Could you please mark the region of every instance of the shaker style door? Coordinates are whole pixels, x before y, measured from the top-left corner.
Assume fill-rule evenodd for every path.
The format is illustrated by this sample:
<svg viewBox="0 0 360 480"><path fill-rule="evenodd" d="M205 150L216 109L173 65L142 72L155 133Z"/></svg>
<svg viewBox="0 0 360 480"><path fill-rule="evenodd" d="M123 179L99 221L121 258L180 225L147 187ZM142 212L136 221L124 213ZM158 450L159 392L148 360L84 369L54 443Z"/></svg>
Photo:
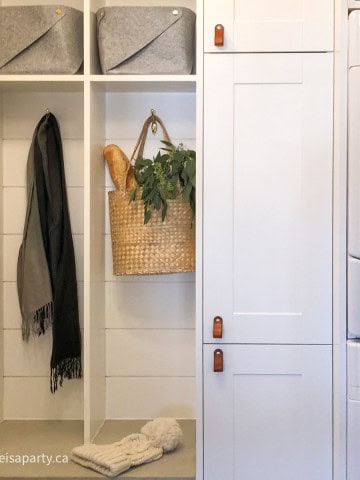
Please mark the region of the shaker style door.
<svg viewBox="0 0 360 480"><path fill-rule="evenodd" d="M308 54L253 54L205 55L204 116L204 273L203 277L204 311L204 342L245 343L284 343L331 344L332 337L332 53ZM223 319L222 338L213 338L214 319L217 315Z"/></svg>
<svg viewBox="0 0 360 480"><path fill-rule="evenodd" d="M332 346L280 345L221 345L223 356L223 372L213 372L214 345L204 345L204 479L209 480L229 479L238 480L332 480Z"/></svg>
<svg viewBox="0 0 360 480"><path fill-rule="evenodd" d="M334 4L333 0L228 0L217 1L209 0L204 2L205 52L276 52L327 51L333 50ZM223 46L215 46L215 28L219 23L224 29Z"/></svg>

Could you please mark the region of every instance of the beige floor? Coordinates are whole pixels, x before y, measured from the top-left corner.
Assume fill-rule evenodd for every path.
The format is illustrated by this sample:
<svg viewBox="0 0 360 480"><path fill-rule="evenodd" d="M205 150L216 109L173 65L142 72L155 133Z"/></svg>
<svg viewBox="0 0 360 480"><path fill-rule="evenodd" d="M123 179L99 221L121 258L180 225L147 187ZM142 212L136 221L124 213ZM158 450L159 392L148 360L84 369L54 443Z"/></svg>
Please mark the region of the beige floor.
<svg viewBox="0 0 360 480"><path fill-rule="evenodd" d="M83 426L81 421L6 421L0 424L0 479L9 479L16 480L25 479L78 480L82 479L105 478L99 474L76 464L70 460L66 463L53 463L47 466L49 456L57 457L60 461L69 459L72 447L83 444ZM180 421L184 436L176 451L166 454L158 461L132 469L116 478L128 478L146 480L162 480L166 479L177 480L195 480L195 422L187 421ZM100 444L114 442L131 433L137 433L146 421L139 420L135 421L107 421L94 442ZM29 460L38 462L24 465L10 462L18 461L22 455L28 456Z"/></svg>

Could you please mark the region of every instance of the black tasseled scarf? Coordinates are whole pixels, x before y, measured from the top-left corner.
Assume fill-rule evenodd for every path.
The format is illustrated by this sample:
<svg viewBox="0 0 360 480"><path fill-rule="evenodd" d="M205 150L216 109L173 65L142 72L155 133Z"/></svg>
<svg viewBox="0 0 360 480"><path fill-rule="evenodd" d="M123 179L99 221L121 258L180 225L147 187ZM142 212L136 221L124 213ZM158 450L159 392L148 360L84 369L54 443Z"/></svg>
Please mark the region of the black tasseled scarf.
<svg viewBox="0 0 360 480"><path fill-rule="evenodd" d="M31 332L39 335L44 334L48 326L52 325L53 344L51 360L51 391L55 392L64 379L81 378L82 374L81 361L81 337L79 323L77 289L74 252L67 199L61 137L56 118L50 113L42 117L35 130L28 158L27 177L28 200L23 239L18 256L17 281L20 308L22 316L23 339L28 340Z"/></svg>

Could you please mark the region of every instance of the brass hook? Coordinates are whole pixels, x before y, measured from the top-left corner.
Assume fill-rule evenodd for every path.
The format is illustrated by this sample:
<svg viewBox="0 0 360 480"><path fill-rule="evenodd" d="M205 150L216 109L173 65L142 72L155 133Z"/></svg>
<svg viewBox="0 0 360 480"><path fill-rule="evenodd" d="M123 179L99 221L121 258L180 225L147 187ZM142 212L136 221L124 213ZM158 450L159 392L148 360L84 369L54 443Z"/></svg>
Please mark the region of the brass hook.
<svg viewBox="0 0 360 480"><path fill-rule="evenodd" d="M158 128L156 119L155 118L156 111L153 109L151 109L151 115L152 119L151 126L151 130L154 135L157 133L157 128Z"/></svg>

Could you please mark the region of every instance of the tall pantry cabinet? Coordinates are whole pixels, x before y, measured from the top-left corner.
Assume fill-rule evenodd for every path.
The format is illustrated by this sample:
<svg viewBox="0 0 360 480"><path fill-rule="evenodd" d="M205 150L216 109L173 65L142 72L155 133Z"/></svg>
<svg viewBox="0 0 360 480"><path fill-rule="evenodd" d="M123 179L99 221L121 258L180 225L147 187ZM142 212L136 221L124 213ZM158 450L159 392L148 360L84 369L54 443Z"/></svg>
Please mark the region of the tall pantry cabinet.
<svg viewBox="0 0 360 480"><path fill-rule="evenodd" d="M230 1L204 3L204 100L203 325L204 427L204 480L228 479L327 480L332 479L332 172L333 114L333 0L290 2L283 0L262 2ZM214 45L215 32L223 30L223 45Z"/></svg>

